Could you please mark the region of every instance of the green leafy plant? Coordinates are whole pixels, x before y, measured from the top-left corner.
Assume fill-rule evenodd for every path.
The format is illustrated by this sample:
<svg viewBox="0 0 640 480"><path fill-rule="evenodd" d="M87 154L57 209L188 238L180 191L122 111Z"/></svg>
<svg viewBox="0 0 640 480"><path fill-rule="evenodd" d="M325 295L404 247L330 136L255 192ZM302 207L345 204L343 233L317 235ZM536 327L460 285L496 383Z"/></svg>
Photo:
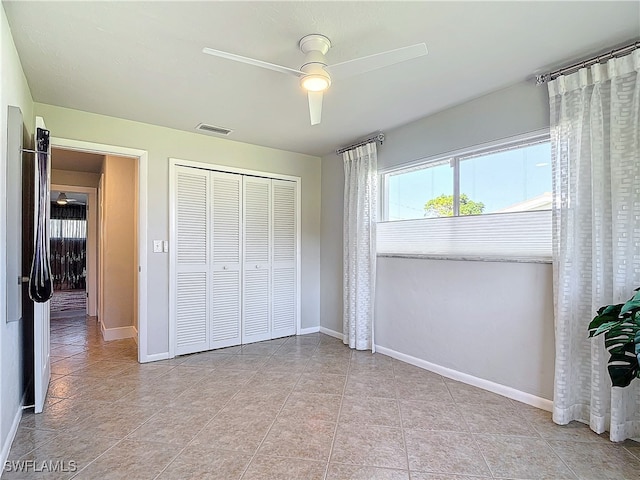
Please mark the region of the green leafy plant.
<svg viewBox="0 0 640 480"><path fill-rule="evenodd" d="M640 378L640 288L637 288L634 296L624 304L608 305L601 307L589 325L589 338L605 333L605 346L610 355L608 366L609 375L614 386L625 387L629 385L634 378Z"/></svg>
<svg viewBox="0 0 640 480"><path fill-rule="evenodd" d="M443 194L426 202L424 206L425 216L428 217L448 217L453 216L453 195L445 195ZM471 200L464 192L459 198L459 207L460 215L477 215L483 213L485 207L484 203Z"/></svg>

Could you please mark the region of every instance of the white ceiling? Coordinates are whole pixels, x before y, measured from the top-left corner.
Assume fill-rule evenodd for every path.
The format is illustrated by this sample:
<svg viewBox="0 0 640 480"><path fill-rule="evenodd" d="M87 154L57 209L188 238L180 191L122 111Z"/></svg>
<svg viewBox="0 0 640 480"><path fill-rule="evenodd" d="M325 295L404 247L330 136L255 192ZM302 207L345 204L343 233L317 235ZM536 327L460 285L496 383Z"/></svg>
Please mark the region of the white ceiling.
<svg viewBox="0 0 640 480"><path fill-rule="evenodd" d="M230 139L316 155L323 154L372 132L383 131L526 79L545 70L640 37L640 2L589 1L559 2L317 2L4 2L5 11L35 101L189 131L202 122L233 129ZM200 53L205 46L299 69L303 57L296 42L308 33L323 33L334 43L327 56L330 64L425 41L429 55L357 77L336 81L325 95L322 124L310 126L307 101L296 78Z"/></svg>

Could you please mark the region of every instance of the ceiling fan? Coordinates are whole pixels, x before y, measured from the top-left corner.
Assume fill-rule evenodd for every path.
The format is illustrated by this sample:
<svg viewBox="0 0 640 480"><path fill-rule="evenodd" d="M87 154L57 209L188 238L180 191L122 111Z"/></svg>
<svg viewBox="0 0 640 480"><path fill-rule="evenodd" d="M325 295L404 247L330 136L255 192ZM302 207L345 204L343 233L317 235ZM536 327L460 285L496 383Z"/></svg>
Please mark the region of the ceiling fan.
<svg viewBox="0 0 640 480"><path fill-rule="evenodd" d="M326 64L325 56L331 47L331 42L326 36L319 34L311 34L303 37L298 43L299 48L305 55L304 62L299 70L210 48L203 48L203 53L228 59L299 77L301 87L308 93L308 97L311 125L319 124L321 120L323 93L330 87L332 80L346 78L389 66L428 54L426 45L421 43L355 59L331 65Z"/></svg>
<svg viewBox="0 0 640 480"><path fill-rule="evenodd" d="M69 198L64 192L60 192L55 202L59 205L66 205L72 203L76 203L79 205L84 205L84 203L77 200L73 198Z"/></svg>

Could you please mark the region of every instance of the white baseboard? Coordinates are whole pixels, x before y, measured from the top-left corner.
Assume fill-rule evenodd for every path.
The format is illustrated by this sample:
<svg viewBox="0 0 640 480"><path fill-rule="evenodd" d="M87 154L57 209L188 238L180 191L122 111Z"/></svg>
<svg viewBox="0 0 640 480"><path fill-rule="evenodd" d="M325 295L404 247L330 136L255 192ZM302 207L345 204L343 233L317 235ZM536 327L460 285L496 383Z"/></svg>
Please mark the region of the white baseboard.
<svg viewBox="0 0 640 480"><path fill-rule="evenodd" d="M147 363L162 360L169 359L170 357L168 352L164 352L162 353L152 354L144 356L140 359L140 363Z"/></svg>
<svg viewBox="0 0 640 480"><path fill-rule="evenodd" d="M136 344L138 347L139 342L138 337L139 333L137 328L135 326L133 327L132 327L134 331L134 335L133 337Z"/></svg>
<svg viewBox="0 0 640 480"><path fill-rule="evenodd" d="M103 322L101 322L101 330L104 341L110 341L123 339L130 338L137 338L137 331L134 326L119 327L111 328L106 328Z"/></svg>
<svg viewBox="0 0 640 480"><path fill-rule="evenodd" d="M4 469L4 465L8 458L12 444L15 438L21 420L25 396L23 396L22 400L15 415L10 429L7 436L4 440L4 442L0 451L0 477Z"/></svg>
<svg viewBox="0 0 640 480"><path fill-rule="evenodd" d="M320 333L322 333L338 339L343 340L344 338L343 334L339 332L326 328L321 326L319 329Z"/></svg>
<svg viewBox="0 0 640 480"><path fill-rule="evenodd" d="M301 328L298 334L299 335L304 335L308 334L317 333L320 331L320 327L318 326L314 327L311 327Z"/></svg>
<svg viewBox="0 0 640 480"><path fill-rule="evenodd" d="M541 409L549 412L553 411L553 402L549 400L500 384L445 367L384 347L376 345L376 352L383 354L410 364L438 374L448 378L462 382L512 399Z"/></svg>

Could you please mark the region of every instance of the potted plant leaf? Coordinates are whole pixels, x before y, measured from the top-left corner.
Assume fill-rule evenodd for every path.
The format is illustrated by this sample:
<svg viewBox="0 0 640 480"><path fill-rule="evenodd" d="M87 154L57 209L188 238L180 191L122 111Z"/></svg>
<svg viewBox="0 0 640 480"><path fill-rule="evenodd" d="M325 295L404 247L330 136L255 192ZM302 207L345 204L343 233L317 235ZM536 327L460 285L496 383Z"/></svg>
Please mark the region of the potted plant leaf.
<svg viewBox="0 0 640 480"><path fill-rule="evenodd" d="M628 386L634 378L640 377L640 288L637 288L633 297L623 304L609 305L601 307L589 325L589 338L605 333L605 346L610 355L608 370L613 386L622 387Z"/></svg>

